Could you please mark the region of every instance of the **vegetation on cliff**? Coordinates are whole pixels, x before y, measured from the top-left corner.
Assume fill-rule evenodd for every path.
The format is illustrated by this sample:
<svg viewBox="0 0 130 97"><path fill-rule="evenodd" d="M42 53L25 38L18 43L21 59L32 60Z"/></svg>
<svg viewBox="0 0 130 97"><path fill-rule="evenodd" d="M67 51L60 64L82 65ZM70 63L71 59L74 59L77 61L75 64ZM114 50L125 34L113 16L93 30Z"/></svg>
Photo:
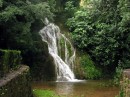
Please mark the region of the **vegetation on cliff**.
<svg viewBox="0 0 130 97"><path fill-rule="evenodd" d="M31 71L34 78L39 79L55 80L55 72L54 67L53 60L48 53L48 51L46 43L43 43L38 33L40 29L44 26L44 18L47 17L50 21L54 21L54 17L60 16L65 18L64 21L67 25L71 33L75 47L80 51L87 52L88 56L90 56L90 61L92 61L93 65L89 66L88 59L83 58L81 63L84 69L84 72L88 75L88 68L93 69L97 74L98 78L103 74L110 75L114 73L119 64L121 64L121 67L126 68L130 67L129 62L130 64L130 58L129 60L130 52L129 48L130 40L130 30L129 26L130 16L130 4L129 0L98 0L100 1L94 0L82 0L85 2L83 7L79 7L80 0L12 0L0 0L0 32L1 30L0 37L0 49L11 49L20 50L23 58L22 64L27 64L31 67ZM66 23L66 18L68 20ZM43 68L43 70L40 69Z"/></svg>
<svg viewBox="0 0 130 97"><path fill-rule="evenodd" d="M130 22L130 7L129 9L130 4L129 0L98 0L100 1L92 0L83 0L86 1L86 5L79 9L75 12L74 13L73 17L68 19L67 24L71 32L73 40L74 40L74 44L78 49L88 53L92 60L95 64L96 67L101 69L103 74L110 75L114 73L116 68L120 63L122 68L128 68L130 67L129 63L130 63L129 55L130 57L130 49L129 51L130 45L130 30L129 26Z"/></svg>
<svg viewBox="0 0 130 97"><path fill-rule="evenodd" d="M21 52L20 51L12 50L1 50L0 48L0 78L4 76L8 73L9 73L10 70L14 70L14 69L18 68L21 63Z"/></svg>

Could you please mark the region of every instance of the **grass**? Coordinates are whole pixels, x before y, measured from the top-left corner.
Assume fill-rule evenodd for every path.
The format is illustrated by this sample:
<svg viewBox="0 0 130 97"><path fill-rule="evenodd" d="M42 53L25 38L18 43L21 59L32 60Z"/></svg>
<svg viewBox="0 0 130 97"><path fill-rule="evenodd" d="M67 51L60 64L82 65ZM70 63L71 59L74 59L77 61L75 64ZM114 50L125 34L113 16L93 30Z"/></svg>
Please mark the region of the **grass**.
<svg viewBox="0 0 130 97"><path fill-rule="evenodd" d="M35 89L33 91L33 96L36 97L68 97L64 95L61 95L63 96L58 95L53 91L49 90ZM74 96L77 97L86 97L83 95L79 96Z"/></svg>
<svg viewBox="0 0 130 97"><path fill-rule="evenodd" d="M35 89L33 91L34 97L61 97L59 96L54 92L49 90L45 90Z"/></svg>

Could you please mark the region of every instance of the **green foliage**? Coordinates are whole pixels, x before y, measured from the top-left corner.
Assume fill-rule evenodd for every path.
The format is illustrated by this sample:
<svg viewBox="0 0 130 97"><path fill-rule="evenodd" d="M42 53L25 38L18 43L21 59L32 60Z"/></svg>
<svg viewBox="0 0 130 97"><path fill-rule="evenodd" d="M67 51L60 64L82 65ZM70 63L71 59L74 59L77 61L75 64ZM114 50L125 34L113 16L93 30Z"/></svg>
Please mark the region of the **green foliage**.
<svg viewBox="0 0 130 97"><path fill-rule="evenodd" d="M0 0L0 7L4 6L3 5L3 0Z"/></svg>
<svg viewBox="0 0 130 97"><path fill-rule="evenodd" d="M17 14L22 15L23 14L22 10L15 6L9 6L5 8L3 12L0 13L0 19L1 21L5 21L5 22L16 17L14 16Z"/></svg>
<svg viewBox="0 0 130 97"><path fill-rule="evenodd" d="M21 63L21 52L20 51L12 50L1 50L0 48L0 77L4 76L5 74L9 72L9 70L17 68Z"/></svg>
<svg viewBox="0 0 130 97"><path fill-rule="evenodd" d="M73 2L74 6L76 7L77 6L78 8L80 1L81 0L56 0L57 6L58 6L62 8L63 7L64 8L67 2Z"/></svg>
<svg viewBox="0 0 130 97"><path fill-rule="evenodd" d="M101 70L96 67L95 66L95 65L91 59L88 55L85 55L81 57L81 64L84 68L85 75L86 79L97 79L101 78L102 74Z"/></svg>
<svg viewBox="0 0 130 97"><path fill-rule="evenodd" d="M13 49L20 50L23 58L22 63L25 64L29 65L31 67L31 71L34 70L33 74L31 75L39 75L41 78L42 79L43 77L49 79L53 78L55 74L52 69L53 66L48 69L47 69L49 65L47 67L47 64L54 64L48 60L52 60L48 54L47 46L44 44L40 38L38 31L44 26L43 21L45 17L52 21L54 16L52 12L52 9L51 4L53 0L39 0L36 2L32 2L32 0L3 0L1 1L0 2L0 45L0 49ZM41 67L43 67L43 68L40 73L39 70ZM34 69L39 69L37 70Z"/></svg>
<svg viewBox="0 0 130 97"><path fill-rule="evenodd" d="M44 90L34 89L33 91L34 97L60 97L57 95L52 91L48 90Z"/></svg>
<svg viewBox="0 0 130 97"><path fill-rule="evenodd" d="M32 13L32 16L33 14L35 18L38 19L44 20L46 17L50 19L51 20L53 20L53 16L54 16L52 12L51 14L50 7L48 4L49 3L43 2L45 3L41 3L33 5L34 4L30 5L30 9Z"/></svg>
<svg viewBox="0 0 130 97"><path fill-rule="evenodd" d="M65 50L65 42L64 38L62 38L57 42L59 42L58 45L60 48L58 51L59 54L63 61L64 59L65 61L65 52L64 54Z"/></svg>
<svg viewBox="0 0 130 97"><path fill-rule="evenodd" d="M68 19L67 24L71 32L74 42L75 46L82 50L86 51L91 57L97 67L101 68L104 73L107 74L113 73L118 65L119 60L121 61L124 68L128 68L130 67L129 62L130 64L129 56L130 58L130 52L129 47L130 41L130 29L128 25L130 25L129 23L130 19L129 5L129 1L127 0L107 0L96 1L96 6L95 4L94 6L95 2L91 0L90 1L86 2L92 6L90 8L88 5L88 7L77 10L72 18Z"/></svg>
<svg viewBox="0 0 130 97"><path fill-rule="evenodd" d="M69 17L72 17L77 8L74 6L74 2L72 1L68 1L67 3L66 1L65 7L65 11L67 15L67 19Z"/></svg>
<svg viewBox="0 0 130 97"><path fill-rule="evenodd" d="M124 91L122 90L120 90L119 95L115 96L116 97L126 97L124 95Z"/></svg>
<svg viewBox="0 0 130 97"><path fill-rule="evenodd" d="M122 77L123 69L121 66L121 64L119 60L118 67L116 67L116 73L114 77L114 84L119 86L120 84L120 82L123 76Z"/></svg>
<svg viewBox="0 0 130 97"><path fill-rule="evenodd" d="M89 15L88 17L89 12L85 12L84 10L80 10L75 13L73 18L69 19L68 18L67 24L70 28L70 31L74 32L72 33L72 37L74 41L74 44L80 48L82 49L86 47L90 42L89 43L90 40L89 39L93 33L93 30L91 26L87 24L91 23L90 22L89 19L90 21Z"/></svg>
<svg viewBox="0 0 130 97"><path fill-rule="evenodd" d="M3 2L3 6L5 6L1 9L0 16L0 28L2 29L0 35L0 42L1 48L5 48L18 49L22 50L26 48L27 49L31 49L31 46L32 48L34 42L32 38L33 33L31 32L32 28L32 23L33 23L37 21L43 22L40 20L42 20L46 17L47 17L52 20L53 16L52 11L51 13L50 8L48 4L44 2L44 3L35 4L31 4L31 2L27 2L23 0L18 0L20 1L12 2L7 1ZM39 25L40 27L40 22Z"/></svg>

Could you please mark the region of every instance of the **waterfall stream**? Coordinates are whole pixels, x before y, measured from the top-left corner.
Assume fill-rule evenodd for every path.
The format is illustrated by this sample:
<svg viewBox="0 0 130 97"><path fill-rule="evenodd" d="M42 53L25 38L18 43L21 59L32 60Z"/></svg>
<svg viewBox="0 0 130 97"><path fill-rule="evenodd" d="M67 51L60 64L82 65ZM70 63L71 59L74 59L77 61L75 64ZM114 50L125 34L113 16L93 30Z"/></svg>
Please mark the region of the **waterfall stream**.
<svg viewBox="0 0 130 97"><path fill-rule="evenodd" d="M64 35L60 33L60 30L58 26L52 23L49 23L48 19L46 17L45 19L45 25L46 25L42 30L41 29L39 33L42 38L42 41L46 42L48 45L49 54L53 57L55 63L55 67L56 71L55 69L57 76L57 81L73 81L75 78L73 71L72 72L74 65L75 55L75 51L71 43Z"/></svg>

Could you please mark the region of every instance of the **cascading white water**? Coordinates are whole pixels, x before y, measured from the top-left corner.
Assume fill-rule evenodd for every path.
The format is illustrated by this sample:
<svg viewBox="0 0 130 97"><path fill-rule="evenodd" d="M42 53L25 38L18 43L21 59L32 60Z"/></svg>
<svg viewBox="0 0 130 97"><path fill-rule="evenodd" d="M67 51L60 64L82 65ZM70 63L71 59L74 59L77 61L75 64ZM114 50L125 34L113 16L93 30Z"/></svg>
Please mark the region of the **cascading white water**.
<svg viewBox="0 0 130 97"><path fill-rule="evenodd" d="M53 24L54 23L49 23L48 19L46 18L45 17L45 22L46 26L41 30L40 30L39 34L41 35L43 41L47 43L48 45L49 54L53 57L55 64L57 77L57 81L73 81L75 77L74 74L71 69L73 69L74 62L75 58L75 51L72 45L68 39L62 34L61 35L59 27ZM63 57L65 58L61 58L61 56Z"/></svg>

